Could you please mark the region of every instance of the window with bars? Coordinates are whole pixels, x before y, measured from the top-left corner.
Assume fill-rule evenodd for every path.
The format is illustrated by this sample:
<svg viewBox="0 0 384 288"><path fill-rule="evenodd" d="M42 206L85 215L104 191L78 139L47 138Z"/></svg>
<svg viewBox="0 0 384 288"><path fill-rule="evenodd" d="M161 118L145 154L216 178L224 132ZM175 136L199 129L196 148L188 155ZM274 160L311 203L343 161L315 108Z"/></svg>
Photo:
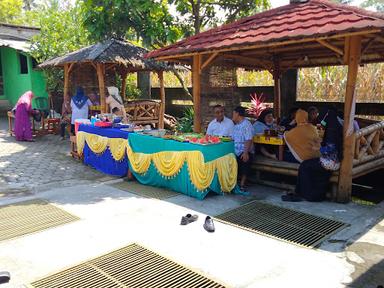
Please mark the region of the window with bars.
<svg viewBox="0 0 384 288"><path fill-rule="evenodd" d="M28 60L27 56L23 55L24 54L19 54L20 71L21 74L28 74Z"/></svg>

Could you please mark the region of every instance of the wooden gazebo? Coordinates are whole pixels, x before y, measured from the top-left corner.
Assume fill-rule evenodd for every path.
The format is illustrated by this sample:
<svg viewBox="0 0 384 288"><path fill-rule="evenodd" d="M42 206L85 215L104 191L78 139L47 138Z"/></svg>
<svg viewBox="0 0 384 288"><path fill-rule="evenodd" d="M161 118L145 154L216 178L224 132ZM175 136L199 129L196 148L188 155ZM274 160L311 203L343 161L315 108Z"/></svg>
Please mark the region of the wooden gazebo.
<svg viewBox="0 0 384 288"><path fill-rule="evenodd" d="M348 75L344 106L344 157L338 179L338 189L336 197L339 202L346 202L350 200L353 174L353 167L359 165L361 172L384 167L384 155L382 150L384 141L384 123L361 133L354 133L353 124L356 103L355 86L359 65L384 61L384 15L345 5L336 4L323 0L291 0L290 4L251 16L223 26L209 30L166 47L149 53L146 57L161 60L192 64L193 99L195 112L194 127L196 131L201 131L200 82L200 76L202 71L211 65L230 65L258 70L268 70L274 77L274 108L277 116L280 116L281 89L280 84L281 75L289 69L307 67L312 67L336 65L348 65ZM360 158L369 149L376 152L367 156L364 165ZM375 137L377 144L373 150L370 145ZM364 134L364 139L360 138Z"/></svg>
<svg viewBox="0 0 384 288"><path fill-rule="evenodd" d="M144 55L149 52L146 49L136 46L129 42L115 39L110 40L92 45L53 59L47 60L38 66L43 69L50 67L63 67L64 71L64 101L68 101L70 97L70 91L69 89L71 76L84 82L92 82L92 76L98 76L96 80L99 92L101 108L102 113L107 111L105 99L107 76L113 77L115 73L119 74L122 80L121 89L121 95L125 95L126 83L127 74L143 71L150 71L157 72L160 84L160 110L159 127L163 128L164 123L165 99L165 93L163 71L174 69L169 64L149 59L144 59ZM76 75L72 75L76 71Z"/></svg>

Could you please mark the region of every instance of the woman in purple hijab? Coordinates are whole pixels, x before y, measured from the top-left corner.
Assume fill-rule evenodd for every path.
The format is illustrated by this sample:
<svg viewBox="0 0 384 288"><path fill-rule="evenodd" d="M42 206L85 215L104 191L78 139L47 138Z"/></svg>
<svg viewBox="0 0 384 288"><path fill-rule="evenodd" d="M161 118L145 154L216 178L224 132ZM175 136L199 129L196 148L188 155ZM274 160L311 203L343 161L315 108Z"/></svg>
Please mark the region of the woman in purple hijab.
<svg viewBox="0 0 384 288"><path fill-rule="evenodd" d="M32 105L32 99L34 96L31 91L28 91L22 95L19 99L15 106L15 125L14 130L17 141L33 141L32 136L32 131L31 126L30 115L33 114Z"/></svg>

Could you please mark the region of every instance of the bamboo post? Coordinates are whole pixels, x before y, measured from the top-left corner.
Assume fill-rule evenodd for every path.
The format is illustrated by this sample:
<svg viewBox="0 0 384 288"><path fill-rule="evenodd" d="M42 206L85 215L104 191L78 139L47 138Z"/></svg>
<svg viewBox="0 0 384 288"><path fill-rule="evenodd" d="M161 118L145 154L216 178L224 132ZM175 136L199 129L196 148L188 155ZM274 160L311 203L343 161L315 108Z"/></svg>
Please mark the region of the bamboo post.
<svg viewBox="0 0 384 288"><path fill-rule="evenodd" d="M127 72L123 72L121 75L122 79L121 95L124 102L126 95L125 95L126 93L126 84Z"/></svg>
<svg viewBox="0 0 384 288"><path fill-rule="evenodd" d="M64 81L63 102L66 103L69 101L69 64L64 64ZM64 107L64 106L65 105L61 106ZM61 112L64 113L64 111Z"/></svg>
<svg viewBox="0 0 384 288"><path fill-rule="evenodd" d="M192 74L193 96L194 118L194 132L200 133L201 131L201 83L200 79L201 63L201 55L194 55L193 57Z"/></svg>
<svg viewBox="0 0 384 288"><path fill-rule="evenodd" d="M282 118L281 117L281 92L280 85L281 87L280 67L279 62L276 58L274 61L273 75L274 83L274 116L278 119Z"/></svg>
<svg viewBox="0 0 384 288"><path fill-rule="evenodd" d="M158 74L158 76L160 84L160 98L161 102L160 107L159 124L159 128L162 129L164 128L164 123L165 105L165 94L164 79L164 75L163 71L159 71Z"/></svg>
<svg viewBox="0 0 384 288"><path fill-rule="evenodd" d="M346 92L344 107L343 143L343 159L341 165L339 176L338 190L336 200L343 203L349 202L351 198L352 181L353 156L355 141L355 136L353 124L355 114L356 98L355 91L356 81L361 55L361 36L352 36L349 43L348 64L348 74Z"/></svg>
<svg viewBox="0 0 384 288"><path fill-rule="evenodd" d="M97 63L97 72L99 88L100 100L101 108L101 112L103 113L107 113L107 108L105 95L105 91L104 72L104 64L100 63Z"/></svg>

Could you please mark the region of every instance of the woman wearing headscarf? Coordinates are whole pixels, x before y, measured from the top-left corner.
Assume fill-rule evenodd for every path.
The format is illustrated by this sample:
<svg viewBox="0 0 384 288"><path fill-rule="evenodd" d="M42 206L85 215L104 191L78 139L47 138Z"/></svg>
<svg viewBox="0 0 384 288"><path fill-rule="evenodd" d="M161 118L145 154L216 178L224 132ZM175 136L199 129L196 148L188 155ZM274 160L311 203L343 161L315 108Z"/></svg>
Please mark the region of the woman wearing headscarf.
<svg viewBox="0 0 384 288"><path fill-rule="evenodd" d="M316 158L306 160L301 163L299 167L296 189L294 193L281 196L283 201L299 201L303 198L308 201L317 202L324 200L326 197L326 193L331 175L334 170L326 168L323 162L323 159L327 160L324 155L332 156L335 160L329 162L334 164L342 160L342 154L343 130L337 118L336 109L329 109L321 122L325 129L324 137L320 149L321 156Z"/></svg>
<svg viewBox="0 0 384 288"><path fill-rule="evenodd" d="M274 123L273 110L271 109L266 109L262 111L257 119L257 120L253 125L254 130L254 134L264 134L264 131L272 128L272 127Z"/></svg>
<svg viewBox="0 0 384 288"><path fill-rule="evenodd" d="M264 131L272 128L274 123L273 110L271 109L264 109L260 114L257 120L253 125L254 133L254 135L260 134L264 134ZM255 145L256 154L260 154L268 158L277 160L276 151L275 147L271 145L263 144L259 144Z"/></svg>
<svg viewBox="0 0 384 288"><path fill-rule="evenodd" d="M116 108L119 109L119 114L123 116L124 119L126 119L126 115L123 101L120 95L119 96L119 91L117 87L111 86L109 87L107 87L107 88L109 95L106 99L106 104L108 104L110 108L110 113L114 113L111 111L115 110L116 111L115 107Z"/></svg>
<svg viewBox="0 0 384 288"><path fill-rule="evenodd" d="M82 87L77 87L77 89L76 94L72 97L70 105L72 113L71 118L71 128L72 134L75 130L74 128L75 124L76 119L88 119L89 110L89 106L92 106L92 103L87 96L86 96Z"/></svg>
<svg viewBox="0 0 384 288"><path fill-rule="evenodd" d="M22 95L17 102L13 110L15 111L15 124L14 128L15 136L17 141L33 141L32 134L30 115L35 113L32 107L32 100L34 96L32 91L28 91Z"/></svg>
<svg viewBox="0 0 384 288"><path fill-rule="evenodd" d="M308 113L300 108L296 113L295 120L297 126L291 130L284 133L285 142L289 149L284 156L284 160L290 162L297 162L301 163L306 160L320 157L320 148L321 140L318 134L316 127L309 123L308 122Z"/></svg>

